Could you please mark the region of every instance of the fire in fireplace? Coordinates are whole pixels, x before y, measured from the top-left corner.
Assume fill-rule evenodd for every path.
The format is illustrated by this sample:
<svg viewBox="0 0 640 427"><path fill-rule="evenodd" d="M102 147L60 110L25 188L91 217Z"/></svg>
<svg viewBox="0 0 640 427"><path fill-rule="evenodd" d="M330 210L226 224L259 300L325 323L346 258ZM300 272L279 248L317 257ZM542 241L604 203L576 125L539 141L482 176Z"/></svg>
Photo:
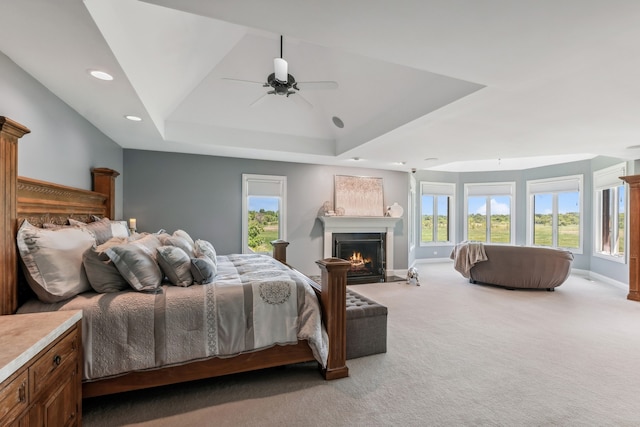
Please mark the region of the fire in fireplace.
<svg viewBox="0 0 640 427"><path fill-rule="evenodd" d="M347 283L359 283L381 281L385 280L385 241L386 237L384 233L333 233L333 239L334 243L333 248L333 256L349 261L351 265L347 273Z"/></svg>

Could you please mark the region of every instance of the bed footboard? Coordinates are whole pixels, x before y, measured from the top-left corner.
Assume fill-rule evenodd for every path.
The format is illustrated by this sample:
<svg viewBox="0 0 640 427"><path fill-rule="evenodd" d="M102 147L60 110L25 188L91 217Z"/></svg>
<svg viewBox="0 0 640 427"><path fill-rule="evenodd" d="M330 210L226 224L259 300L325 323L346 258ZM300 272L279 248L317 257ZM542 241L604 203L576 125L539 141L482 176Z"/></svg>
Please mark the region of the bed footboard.
<svg viewBox="0 0 640 427"><path fill-rule="evenodd" d="M346 363L346 292L347 272L350 266L348 261L337 258L327 258L316 262L321 270L321 281L320 298L322 306L322 315L329 339L329 351L327 365L323 372L325 379L329 380L347 377L349 373Z"/></svg>

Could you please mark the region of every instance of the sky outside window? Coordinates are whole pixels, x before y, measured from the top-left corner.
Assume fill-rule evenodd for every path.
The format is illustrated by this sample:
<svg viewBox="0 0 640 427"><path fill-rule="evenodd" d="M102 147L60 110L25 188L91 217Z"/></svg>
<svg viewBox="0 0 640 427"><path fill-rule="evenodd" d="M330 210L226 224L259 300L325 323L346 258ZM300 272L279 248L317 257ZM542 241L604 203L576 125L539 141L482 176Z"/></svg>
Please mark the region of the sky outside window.
<svg viewBox="0 0 640 427"><path fill-rule="evenodd" d="M279 205L279 199L275 197L270 197L250 196L248 199L249 211L254 211L259 212L262 208L265 211L272 211L277 212Z"/></svg>

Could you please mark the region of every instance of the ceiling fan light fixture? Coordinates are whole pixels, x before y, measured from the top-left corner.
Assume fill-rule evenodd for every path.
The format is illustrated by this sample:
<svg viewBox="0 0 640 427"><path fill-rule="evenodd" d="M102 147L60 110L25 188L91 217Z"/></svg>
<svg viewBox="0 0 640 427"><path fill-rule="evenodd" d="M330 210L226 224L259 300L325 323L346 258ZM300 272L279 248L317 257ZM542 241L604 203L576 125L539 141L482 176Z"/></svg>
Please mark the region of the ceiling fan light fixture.
<svg viewBox="0 0 640 427"><path fill-rule="evenodd" d="M274 62L275 78L278 82L287 84L288 79L288 66L287 61L282 58L274 58Z"/></svg>

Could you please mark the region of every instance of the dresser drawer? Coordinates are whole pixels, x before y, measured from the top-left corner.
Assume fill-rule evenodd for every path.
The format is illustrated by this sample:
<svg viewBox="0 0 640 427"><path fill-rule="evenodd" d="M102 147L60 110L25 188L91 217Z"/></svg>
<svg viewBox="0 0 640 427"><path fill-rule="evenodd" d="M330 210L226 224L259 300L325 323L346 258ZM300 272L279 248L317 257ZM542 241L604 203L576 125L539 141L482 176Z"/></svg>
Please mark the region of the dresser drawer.
<svg viewBox="0 0 640 427"><path fill-rule="evenodd" d="M28 406L28 373L26 370L10 382L0 390L0 423L11 412L19 412Z"/></svg>
<svg viewBox="0 0 640 427"><path fill-rule="evenodd" d="M35 361L29 370L30 374L30 383L31 391L34 396L47 387L55 383L57 378L62 375L69 372L69 367L75 368L78 355L78 348L77 329L73 329L72 332L65 336Z"/></svg>

